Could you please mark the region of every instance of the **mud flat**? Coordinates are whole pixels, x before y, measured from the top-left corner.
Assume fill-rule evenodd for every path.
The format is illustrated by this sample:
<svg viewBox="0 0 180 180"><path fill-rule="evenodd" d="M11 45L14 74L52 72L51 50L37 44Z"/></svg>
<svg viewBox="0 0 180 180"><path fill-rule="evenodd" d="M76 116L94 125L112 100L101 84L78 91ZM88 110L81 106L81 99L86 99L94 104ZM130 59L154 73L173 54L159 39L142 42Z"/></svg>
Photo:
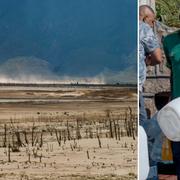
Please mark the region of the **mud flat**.
<svg viewBox="0 0 180 180"><path fill-rule="evenodd" d="M91 180L132 179L137 179L137 101L136 88L120 87L88 87L88 88L76 87L59 87L55 89L49 88L44 89L24 87L22 88L0 88L0 179L5 180L18 179L27 180L54 180L63 179L82 180L86 179Z"/></svg>

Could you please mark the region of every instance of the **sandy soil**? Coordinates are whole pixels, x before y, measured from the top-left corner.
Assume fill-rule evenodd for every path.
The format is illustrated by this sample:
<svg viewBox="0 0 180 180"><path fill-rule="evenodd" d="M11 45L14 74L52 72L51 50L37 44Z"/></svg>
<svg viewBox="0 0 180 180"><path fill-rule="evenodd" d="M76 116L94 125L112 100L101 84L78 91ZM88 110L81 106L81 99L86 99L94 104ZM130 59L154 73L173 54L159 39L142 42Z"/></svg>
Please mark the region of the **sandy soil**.
<svg viewBox="0 0 180 180"><path fill-rule="evenodd" d="M137 179L137 145L135 129L137 115L136 90L132 89L123 89L119 88L95 89L79 89L81 88L50 90L30 90L26 89L20 90L9 90L1 89L0 94L0 179L5 180L45 180L56 180L61 179L83 180L87 179L91 180L132 179ZM12 150L18 143L18 133L21 140L22 144L18 146L17 151ZM3 146L5 135L5 125L7 129L6 147ZM32 130L34 133L34 143L32 147ZM28 144L25 140L24 131L27 134ZM27 99L26 103L17 100ZM43 139L43 144L40 145L40 139ZM60 137L60 145L58 142L57 137ZM8 149L8 144L12 147ZM127 131L130 126L130 132ZM15 99L16 102L10 101ZM41 101L45 99L49 101Z"/></svg>
<svg viewBox="0 0 180 180"><path fill-rule="evenodd" d="M23 176L27 176L31 179L36 178L42 179L45 178L50 179L49 175L50 176L61 177L71 177L75 176L84 177L82 176L97 177L105 176L110 177L110 176L119 177L128 177L135 176L136 172L136 154L137 156L136 147L136 141L132 140L132 138L122 138L122 140L120 141L105 139L101 140L102 144L102 148L99 148L98 141L97 139L85 140L78 140L76 148L72 150L70 145L75 143L73 141L69 141L61 146L60 146L55 142L50 142L46 144L41 148L37 151L37 157L32 156L32 151L33 147L29 147L31 155L30 160L25 148L21 148L19 153L12 153L11 162L7 162L7 154L6 156L7 149L1 148L0 154L2 155L0 161L1 166L0 171L0 179L5 179L17 177L17 179ZM42 154L41 163L39 156ZM87 156L87 152L89 153L89 157Z"/></svg>

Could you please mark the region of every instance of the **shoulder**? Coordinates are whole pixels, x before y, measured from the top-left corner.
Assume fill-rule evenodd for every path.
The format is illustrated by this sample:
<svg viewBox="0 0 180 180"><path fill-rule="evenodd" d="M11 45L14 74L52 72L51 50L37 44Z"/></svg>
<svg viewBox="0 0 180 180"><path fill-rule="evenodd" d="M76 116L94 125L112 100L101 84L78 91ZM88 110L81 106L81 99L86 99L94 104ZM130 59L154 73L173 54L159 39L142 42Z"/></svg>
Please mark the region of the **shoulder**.
<svg viewBox="0 0 180 180"><path fill-rule="evenodd" d="M174 38L180 37L180 30L179 30L177 31L176 31L172 33L169 34L163 38L164 43L165 42L170 40Z"/></svg>
<svg viewBox="0 0 180 180"><path fill-rule="evenodd" d="M162 42L165 50L172 49L178 44L180 43L180 30L176 31L167 35L168 36L163 37L163 38Z"/></svg>
<svg viewBox="0 0 180 180"><path fill-rule="evenodd" d="M154 37L154 33L152 29L148 24L141 21L139 25L139 32L140 38L143 38L141 39L145 38Z"/></svg>
<svg viewBox="0 0 180 180"><path fill-rule="evenodd" d="M143 22L144 21L140 21L139 24L139 29L145 31L150 31L148 30L152 31L152 29L148 24Z"/></svg>

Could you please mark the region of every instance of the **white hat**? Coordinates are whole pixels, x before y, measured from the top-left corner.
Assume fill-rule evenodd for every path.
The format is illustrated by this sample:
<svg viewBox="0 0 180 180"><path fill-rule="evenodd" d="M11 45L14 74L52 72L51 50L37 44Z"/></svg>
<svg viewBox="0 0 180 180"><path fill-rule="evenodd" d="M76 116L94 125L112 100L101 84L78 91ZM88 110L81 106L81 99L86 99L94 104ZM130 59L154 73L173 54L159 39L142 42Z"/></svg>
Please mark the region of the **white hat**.
<svg viewBox="0 0 180 180"><path fill-rule="evenodd" d="M157 117L158 122L160 127L167 138L172 141L180 141L180 98L177 98L170 102L159 111Z"/></svg>

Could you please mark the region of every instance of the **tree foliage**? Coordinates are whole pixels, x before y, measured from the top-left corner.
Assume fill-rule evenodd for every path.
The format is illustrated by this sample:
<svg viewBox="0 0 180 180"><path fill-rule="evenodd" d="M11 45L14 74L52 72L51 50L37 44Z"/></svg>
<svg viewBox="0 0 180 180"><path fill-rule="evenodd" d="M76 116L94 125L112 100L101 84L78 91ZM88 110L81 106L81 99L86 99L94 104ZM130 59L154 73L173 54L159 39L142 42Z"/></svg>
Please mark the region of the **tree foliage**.
<svg viewBox="0 0 180 180"><path fill-rule="evenodd" d="M180 27L180 0L156 0L156 5L157 17L159 21L161 21L167 25L171 27Z"/></svg>

